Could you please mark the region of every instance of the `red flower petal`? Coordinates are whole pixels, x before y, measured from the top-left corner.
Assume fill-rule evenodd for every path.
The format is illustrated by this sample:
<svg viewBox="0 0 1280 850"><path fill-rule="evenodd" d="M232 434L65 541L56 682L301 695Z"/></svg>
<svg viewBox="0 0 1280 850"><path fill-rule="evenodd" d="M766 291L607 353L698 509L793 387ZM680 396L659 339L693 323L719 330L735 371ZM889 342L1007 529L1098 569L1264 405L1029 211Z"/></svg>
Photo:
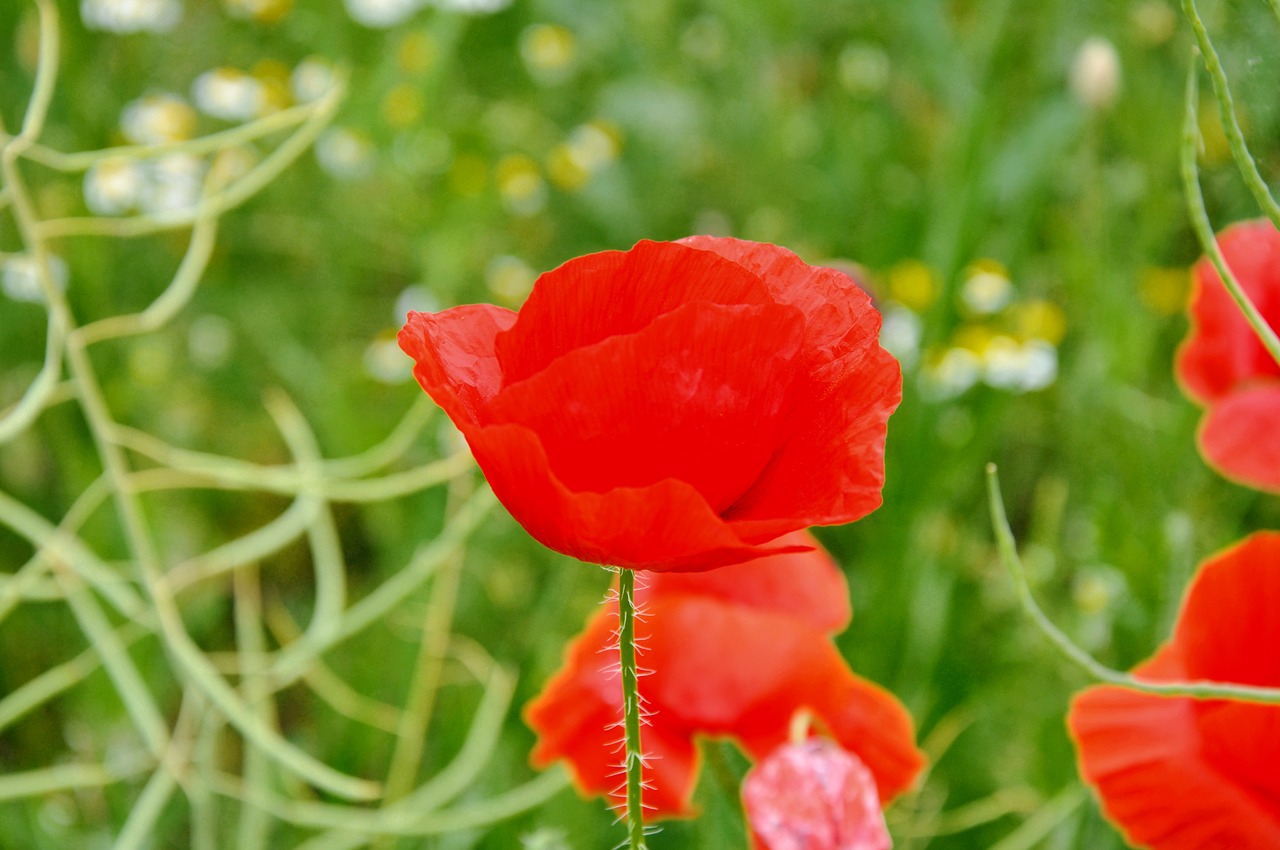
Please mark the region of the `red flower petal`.
<svg viewBox="0 0 1280 850"><path fill-rule="evenodd" d="M802 526L836 524L852 521L873 512L881 503L884 477L884 451L888 418L901 400L901 371L895 358L878 348L868 353L855 371L849 373L841 383L823 395L810 394L804 398L801 385L794 390L798 400L792 414L793 425L771 463L748 492L724 514L736 532L746 541L759 542Z"/></svg>
<svg viewBox="0 0 1280 850"><path fill-rule="evenodd" d="M1201 452L1207 462L1227 478L1254 488L1280 492L1280 442L1272 437L1280 420L1280 381L1266 381L1257 384L1246 386L1222 398L1210 407L1203 418L1198 440Z"/></svg>
<svg viewBox="0 0 1280 850"><path fill-rule="evenodd" d="M883 481L883 453L888 418L901 400L901 374L898 362L878 345L880 317L867 294L849 276L834 269L810 266L786 249L770 244L701 236L680 240L685 244L732 259L759 275L777 301L797 307L806 317L804 376L798 383L787 436L771 464L752 489L725 514L745 540L761 541L802 526L843 523L860 518L880 506Z"/></svg>
<svg viewBox="0 0 1280 850"><path fill-rule="evenodd" d="M820 728L872 769L880 798L887 803L911 786L926 761L914 744L913 722L905 708L890 692L852 673L833 645L827 645L807 644L786 677L774 682L769 692L744 715L744 721L734 733L744 749L755 758L763 757L787 740L790 720L798 706L810 711Z"/></svg>
<svg viewBox="0 0 1280 850"><path fill-rule="evenodd" d="M589 562L652 570L705 570L793 549L786 546L744 544L708 506L704 497L685 482L667 479L642 488L617 488L604 493L572 492L554 477L539 437L521 425L497 425L483 428L463 428L463 432L494 493L533 537L552 549Z"/></svg>
<svg viewBox="0 0 1280 850"><path fill-rule="evenodd" d="M742 785L743 804L756 846L760 850L889 850L891 843L870 771L854 756L827 740L814 737L804 742L780 747L749 772Z"/></svg>
<svg viewBox="0 0 1280 850"><path fill-rule="evenodd" d="M566 354L527 380L508 386L490 402L491 423L514 422L535 431L544 446L554 475L570 490L602 493L618 487L643 487L671 477L693 486L717 514L734 501L754 482L771 457L785 424L796 356L804 327L802 316L793 308L775 305L733 306L693 303L676 308L633 334L616 336Z"/></svg>
<svg viewBox="0 0 1280 850"><path fill-rule="evenodd" d="M804 708L812 712L818 724L867 764L885 801L909 785L924 762L914 746L910 717L891 695L853 674L825 634L831 620L831 603L815 599L815 611L796 611L806 594L793 594L784 611L761 604L764 587L750 587L757 579L772 584L772 573L741 567L725 568L739 573L740 590L729 592L719 570L679 576L655 575L646 590L637 629L641 666L653 671L640 679L640 691L652 714L642 733L644 749L663 758L651 764L651 788L644 797L654 816L686 815L696 766L683 747L699 735L726 736L738 741L753 756L762 757L787 740L794 714ZM616 603L610 603L607 614L598 614L573 644L564 666L525 713L540 738L534 757L538 764L569 758L584 790L599 793L618 760L609 743L618 740L597 732L620 718L620 683L603 669L601 658L616 659L612 626L616 621ZM795 555L800 576L813 569L814 553Z"/></svg>
<svg viewBox="0 0 1280 850"><path fill-rule="evenodd" d="M570 351L592 345L611 336L636 333L662 315L686 303L756 305L773 303L760 279L737 264L672 243L645 241L639 242L628 252L608 251L573 259L539 277L514 326L498 338L496 348L508 384L527 379Z"/></svg>
<svg viewBox="0 0 1280 850"><path fill-rule="evenodd" d="M1177 353L1176 372L1188 395L1203 405L1222 398L1241 382L1260 377L1280 376L1280 368L1258 340L1208 260L1202 259L1195 265L1190 306L1191 330ZM1228 266L1272 328L1280 328L1280 235L1269 221L1259 220L1232 225L1218 235L1219 244Z"/></svg>
<svg viewBox="0 0 1280 850"><path fill-rule="evenodd" d="M1078 747L1081 774L1098 792L1104 809L1133 843L1161 850L1223 847L1253 850L1280 847L1280 706L1155 697L1112 686L1089 688L1074 699L1067 722ZM1209 679L1275 687L1280 684L1280 659L1274 649L1280 645L1280 533L1259 533L1203 564L1190 587L1171 640L1151 660L1134 669L1137 676L1154 681Z"/></svg>
<svg viewBox="0 0 1280 850"><path fill-rule="evenodd" d="M397 336L400 347L415 360L414 375L432 398L456 422L478 422L481 412L502 387L502 375L494 350L495 337L514 323L518 314L503 308L483 304L460 306L434 314L410 312L406 323Z"/></svg>
<svg viewBox="0 0 1280 850"><path fill-rule="evenodd" d="M542 693L525 707L525 720L540 735L530 761L542 769L565 759L578 788L587 795L608 797L612 806L625 808L621 690L616 634L617 606L601 609L589 622L586 630L567 646L565 666L548 682ZM647 788L643 796L647 816L693 816L691 801L698 770L698 756L691 737L681 730L672 731L667 723L646 724L642 740L645 752L651 757L642 772Z"/></svg>
<svg viewBox="0 0 1280 850"><path fill-rule="evenodd" d="M655 671L643 687L659 710L675 716L686 727L735 739L754 758L762 758L789 739L792 716L800 709L810 710L821 727L873 770L881 798L887 802L909 786L925 761L915 746L910 716L891 694L855 675L830 641L795 618L688 597L658 599L650 608L654 624L644 663Z"/></svg>
<svg viewBox="0 0 1280 850"><path fill-rule="evenodd" d="M792 530L858 519L880 504L885 421L900 399L899 367L876 341L879 318L866 295L843 273L807 266L785 249L733 240L700 240L690 245L642 242L631 250L579 258L544 276L517 318L495 308L471 307L409 318L400 343L416 359L415 375L464 433L495 492L519 522L544 544L581 559L638 569L705 570L784 550L761 545Z"/></svg>
<svg viewBox="0 0 1280 850"><path fill-rule="evenodd" d="M749 608L786 614L801 619L819 631L834 635L848 626L851 615L845 576L826 551L808 531L799 531L774 540L772 545L808 547L811 551L773 555L703 573L652 573L636 591L640 605L650 598L676 594L709 596Z"/></svg>

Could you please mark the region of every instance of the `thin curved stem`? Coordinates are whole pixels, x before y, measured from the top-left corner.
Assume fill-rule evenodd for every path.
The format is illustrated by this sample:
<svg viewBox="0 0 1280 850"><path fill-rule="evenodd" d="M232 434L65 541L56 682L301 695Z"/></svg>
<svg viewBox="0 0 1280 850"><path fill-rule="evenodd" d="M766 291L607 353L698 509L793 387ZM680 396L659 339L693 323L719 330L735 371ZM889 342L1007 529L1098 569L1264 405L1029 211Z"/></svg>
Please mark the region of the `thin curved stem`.
<svg viewBox="0 0 1280 850"><path fill-rule="evenodd" d="M1170 697L1189 697L1197 699L1223 699L1269 705L1280 705L1280 688L1266 688L1210 681L1164 682L1145 681L1103 665L1076 644L1052 623L1034 599L1006 516L995 464L988 464L986 470L990 513L1000 557L1013 580L1023 612L1064 656L1097 680L1155 696Z"/></svg>
<svg viewBox="0 0 1280 850"><path fill-rule="evenodd" d="M481 487L459 509L453 519L434 540L418 549L405 567L347 609L336 631L324 640L300 639L279 652L269 674L275 688L285 687L302 677L313 659L338 643L360 632L383 617L402 602L435 573L438 568L456 551L497 502L496 498L488 487Z"/></svg>
<svg viewBox="0 0 1280 850"><path fill-rule="evenodd" d="M1234 103L1225 70L1196 6L1195 0L1183 0L1182 5L1185 13L1190 22L1206 68L1210 75L1223 129L1237 167L1259 206L1276 227L1280 229L1280 206L1271 194L1246 143L1243 133L1235 113ZM1277 4L1278 0L1270 0L1274 8L1280 8Z"/></svg>
<svg viewBox="0 0 1280 850"><path fill-rule="evenodd" d="M39 706L78 685L102 665L104 655L95 647L90 647L70 660L46 670L0 698L0 732L5 729ZM136 623L127 623L115 631L115 640L125 649L148 632Z"/></svg>
<svg viewBox="0 0 1280 850"><path fill-rule="evenodd" d="M421 625L421 637L408 695L405 700L385 782L387 803L391 803L405 796L410 790L419 771L434 711L453 625L466 549L460 545L438 571L433 582ZM451 483L445 513L447 523L461 502L469 495L472 480L460 477Z"/></svg>
<svg viewBox="0 0 1280 850"><path fill-rule="evenodd" d="M303 485L303 474L296 464L262 465L236 458L178 448L140 430L117 424L111 430L111 439L117 444L153 460L175 473L185 473L230 489L244 489L290 495L299 493ZM326 500L349 502L380 501L410 494L444 482L472 468L470 455L462 451L411 469L386 474L375 478L346 480L346 476L365 474L394 459L384 442L358 455L320 462L322 475L315 485ZM388 448L400 448L398 443Z"/></svg>
<svg viewBox="0 0 1280 850"><path fill-rule="evenodd" d="M58 14L56 4L50 0L36 0L39 33L38 40L38 58L32 95L28 103L20 133L11 146L14 153L20 153L33 144L43 131L55 88L60 55L60 45L58 37Z"/></svg>
<svg viewBox="0 0 1280 850"><path fill-rule="evenodd" d="M201 219L217 217L241 204L274 180L307 149L331 121L345 94L346 72L335 72L334 81L329 91L311 106L312 112L293 134L244 175L225 189L208 196L193 208L162 216L144 215L114 219L87 217L74 217L46 220L39 225L39 234L43 240L79 235L134 237L187 227Z"/></svg>
<svg viewBox="0 0 1280 850"><path fill-rule="evenodd" d="M85 345L116 337L143 334L161 328L177 315L192 299L205 272L215 245L218 219L212 215L198 218L193 227L189 245L169 286L144 310L135 314L111 316L81 327L75 333Z"/></svg>
<svg viewBox="0 0 1280 850"><path fill-rule="evenodd" d="M41 368L18 402L6 411L0 419L0 444L10 441L27 429L46 408L53 404L57 396L57 390L61 385L63 338L64 330L56 315L50 312L46 337L46 350Z"/></svg>
<svg viewBox="0 0 1280 850"><path fill-rule="evenodd" d="M1261 342L1275 361L1280 365L1280 339L1264 318L1227 265L1210 223L1200 186L1196 161L1198 136L1198 128L1196 120L1197 74L1194 64L1188 74L1184 109L1185 113L1181 157L1181 173L1190 220L1203 249L1229 293Z"/></svg>
<svg viewBox="0 0 1280 850"><path fill-rule="evenodd" d="M295 459L302 479L301 497L317 501L313 519L306 532L311 550L316 583L314 612L305 632L306 639L322 641L335 630L341 620L346 598L346 569L336 527L331 513L319 492L321 488L320 450L314 436L301 413L283 391L269 393L266 400L268 411L276 422Z"/></svg>
<svg viewBox="0 0 1280 850"><path fill-rule="evenodd" d="M61 172L70 173L82 172L101 162L116 159L144 159L173 155L202 155L247 143L305 122L316 111L314 102L288 108L238 126L192 139L157 144L117 146L89 151L68 153L33 143L24 152L24 158Z"/></svg>

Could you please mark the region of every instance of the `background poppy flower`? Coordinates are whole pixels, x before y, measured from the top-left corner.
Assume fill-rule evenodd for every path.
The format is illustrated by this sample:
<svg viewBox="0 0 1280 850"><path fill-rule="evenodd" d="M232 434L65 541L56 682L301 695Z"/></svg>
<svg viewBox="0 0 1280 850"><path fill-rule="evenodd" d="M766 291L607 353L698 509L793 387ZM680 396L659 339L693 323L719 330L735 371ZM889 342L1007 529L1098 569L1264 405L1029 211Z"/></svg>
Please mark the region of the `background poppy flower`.
<svg viewBox="0 0 1280 850"><path fill-rule="evenodd" d="M1203 258L1194 266L1192 292L1189 308L1191 328L1176 357L1176 373L1187 395L1207 409L1199 434L1200 449L1206 460L1228 478L1260 489L1280 490L1280 445L1270 438L1280 417L1280 367L1262 345L1225 288L1209 260ZM1229 226L1217 238L1228 266L1270 326L1280 329L1280 234L1268 220L1258 220Z"/></svg>
<svg viewBox="0 0 1280 850"><path fill-rule="evenodd" d="M848 623L847 587L842 574L823 549L776 555L706 573L653 575L637 595L642 614L637 623L641 667L653 671L640 679L640 694L651 714L642 737L646 754L644 803L649 817L688 816L698 768L695 735L733 738L753 759L760 760L788 741L792 718L801 708L810 712L815 725L868 766L881 799L887 801L910 785L924 761L914 746L911 717L891 694L853 674L828 637ZM540 768L564 758L583 793L609 796L612 803L621 807L621 694L617 678L616 603L609 603L590 618L585 631L568 646L565 663L526 709L526 720L539 736L531 761ZM796 532L778 541L789 548L819 546L807 532Z"/></svg>
<svg viewBox="0 0 1280 850"><path fill-rule="evenodd" d="M873 776L857 757L825 738L814 737L801 742L782 745L747 773L742 786L743 805L755 850L888 850L892 845L882 814Z"/></svg>
<svg viewBox="0 0 1280 850"><path fill-rule="evenodd" d="M902 395L899 365L878 343L880 317L866 294L844 273L808 265L781 247L726 238L694 237L678 243L640 242L628 252L611 251L577 258L541 276L519 314L492 305L469 305L435 313L410 313L398 342L414 360L417 380L462 431L496 495L530 534L551 548L589 562L657 570L703 570L780 551L773 538L811 525L849 522L880 505L886 421Z"/></svg>
<svg viewBox="0 0 1280 850"><path fill-rule="evenodd" d="M1156 697L1113 686L1089 687L1074 699L1067 722L1077 746L1081 774L1097 791L1103 808L1131 843L1161 850L1188 850L1213 847L1253 850L1280 846L1280 707L1230 701ZM1206 680L1275 687L1280 681L1280 533L1262 531L1204 563L1191 584L1170 641L1133 671L1139 678L1154 681Z"/></svg>

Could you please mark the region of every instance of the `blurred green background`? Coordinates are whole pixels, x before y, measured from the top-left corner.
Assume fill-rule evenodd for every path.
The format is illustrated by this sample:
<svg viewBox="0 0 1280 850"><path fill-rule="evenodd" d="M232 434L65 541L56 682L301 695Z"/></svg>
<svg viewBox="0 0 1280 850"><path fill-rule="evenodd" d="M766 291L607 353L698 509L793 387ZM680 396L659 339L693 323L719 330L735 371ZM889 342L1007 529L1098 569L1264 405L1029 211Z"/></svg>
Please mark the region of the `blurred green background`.
<svg viewBox="0 0 1280 850"><path fill-rule="evenodd" d="M1186 267L1197 257L1176 174L1183 85L1192 54L1189 30L1172 2L764 2L501 0L228 0L58 3L62 57L44 145L65 152L193 138L308 101L337 67L350 69L349 96L314 148L258 195L222 218L213 260L191 305L159 332L95 346L92 353L115 418L178 445L266 463L288 460L261 399L281 386L307 417L326 456L353 455L384 437L421 394L391 339L405 311L486 300L517 307L537 273L582 253L707 232L779 243L812 262L852 262L890 319L886 338L904 362L905 399L890 423L884 507L861 523L818 531L849 573L856 618L838 643L856 671L892 689L910 708L934 764L923 785L888 814L899 848L1104 848L1124 846L1080 788L1063 718L1070 695L1086 684L1022 618L992 548L981 470L995 460L1038 596L1059 625L1110 665L1130 667L1164 638L1194 563L1251 530L1280 524L1276 499L1228 484L1205 467L1193 447L1198 414L1171 378L1172 353L1185 330ZM542 550L498 509L469 543L453 628L518 673L517 705L536 693L608 584L605 573ZM187 244L183 230L128 239L81 235L53 241L79 322L141 309L164 288ZM195 159L69 175L28 162L22 170L43 217L161 215L190 205L208 162ZM0 448L0 488L56 522L101 470L98 455L74 403L49 408L30 431ZM126 745L133 733L102 672L0 733L0 772L27 770ZM1265 177L1280 168L1276 22L1261 1L1205 3ZM444 523L445 491L439 487L398 500L334 507L354 598L383 582ZM109 847L143 778L110 787L0 801L0 848ZM401 842L405 848L597 848L621 840L605 807L569 791L493 829ZM283 497L195 489L147 501L163 554L177 558L248 531L282 510ZM417 652L425 594L326 660L358 692L402 705ZM5 294L0 296L0 412L16 402L43 360L45 310L22 295L21 239L7 208L0 224ZM86 645L65 605L29 601L0 622L0 697ZM292 689L280 695L283 733L352 774L384 772L391 740ZM653 847L745 847L736 787L746 762L732 747L713 742L698 792L702 818L664 826ZM21 125L38 52L35 4L0 0L0 116L10 133ZM1215 225L1258 214L1232 167L1213 107L1202 107L1203 183ZM311 602L309 554L300 543L261 563L265 591L305 622ZM456 751L476 702L474 687L445 685L428 739L424 777ZM528 778L532 736L512 710L495 759L467 795L489 796ZM188 629L207 651L231 646L230 585L214 583L183 607ZM132 650L164 706L177 709L161 646L145 639ZM127 557L112 513L102 509L82 534L108 561ZM435 417L403 465L438 457L453 445L451 425ZM153 847L188 846L187 814L177 799L158 824ZM31 546L0 526L0 573L11 573L31 556ZM279 824L270 846L293 847L308 833ZM259 161L277 136L235 151Z"/></svg>

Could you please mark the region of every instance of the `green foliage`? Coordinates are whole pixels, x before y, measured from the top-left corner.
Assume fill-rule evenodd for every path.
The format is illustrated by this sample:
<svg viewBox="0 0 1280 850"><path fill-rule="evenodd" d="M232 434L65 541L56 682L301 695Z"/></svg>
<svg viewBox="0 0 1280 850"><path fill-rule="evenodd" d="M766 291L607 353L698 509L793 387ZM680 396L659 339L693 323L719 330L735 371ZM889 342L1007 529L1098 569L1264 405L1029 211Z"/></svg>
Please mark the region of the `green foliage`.
<svg viewBox="0 0 1280 850"><path fill-rule="evenodd" d="M1052 620L1106 663L1124 669L1162 640L1194 563L1247 531L1280 523L1276 500L1222 482L1193 451L1197 414L1171 380L1185 267L1199 254L1177 176L1183 88L1194 36L1165 0L1105 4L981 2L523 2L475 16L436 3L385 29L358 25L339 4L315 1L188 3L171 31L121 34L87 27L88 10L121 4L9 0L0 21L0 260L7 281L25 267L33 299L0 301L0 847L603 847L622 835L600 802L578 800L558 770L539 778L525 763L533 741L515 709L539 690L608 583L605 574L542 551L492 502L448 424L433 413L390 343L400 304L519 303L536 273L585 252L713 230L788 245L810 261L854 258L882 305L913 310L922 339L905 354L905 400L891 422L884 507L860 524L819 532L850 573L856 618L839 643L856 670L893 690L909 705L934 764L923 786L888 812L898 848L1121 848L1079 783L1062 719L1071 694L1086 683L1023 618L992 543L981 470L995 460L1033 589ZM1261 4L1239 0L1204 9L1264 181L1280 165L1274 85L1276 21ZM1031 304L1051 305L1066 334L1050 334L1057 379L1029 393L987 384L940 390L939 364L950 350L988 357L992 336L1038 338L1007 327ZM666 825L653 847L743 847L736 789L746 761L728 745L708 741L699 820ZM1257 214L1208 100L1201 107L1203 185L1214 224ZM1072 61L1092 34L1113 44L1122 76L1113 103L1071 90ZM1011 305L989 315L966 304L966 285L994 260L1012 291ZM181 96L151 116L147 139L126 118L144 97ZM933 290L913 303L902 277L906 261L920 261ZM202 101L197 80L240 83Z"/></svg>

